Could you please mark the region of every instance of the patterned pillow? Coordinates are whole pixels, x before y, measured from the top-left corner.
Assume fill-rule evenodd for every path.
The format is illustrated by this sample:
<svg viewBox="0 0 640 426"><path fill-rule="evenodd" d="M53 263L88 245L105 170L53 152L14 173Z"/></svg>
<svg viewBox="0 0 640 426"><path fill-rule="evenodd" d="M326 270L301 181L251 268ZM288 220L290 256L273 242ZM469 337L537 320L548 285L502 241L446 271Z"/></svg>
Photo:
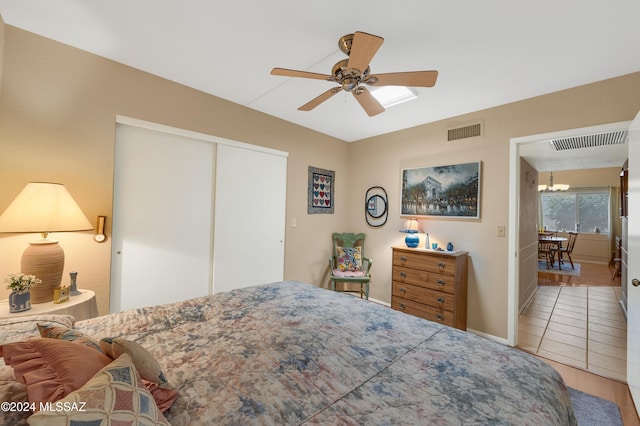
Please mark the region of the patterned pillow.
<svg viewBox="0 0 640 426"><path fill-rule="evenodd" d="M337 261L338 263L337 268L341 271L358 271L362 270L362 247L358 246L351 248L346 248L338 246L336 247L337 257Z"/></svg>
<svg viewBox="0 0 640 426"><path fill-rule="evenodd" d="M41 410L29 417L29 425L34 426L47 426L53 424L85 424L108 425L132 424L141 425L170 425L158 408L152 396L145 387L128 354L124 354L101 370L81 388L55 403L52 404L51 410Z"/></svg>
<svg viewBox="0 0 640 426"><path fill-rule="evenodd" d="M102 350L98 341L83 333L77 330L48 323L42 324L38 322L37 327L41 337L44 338L50 338L70 341L90 347L97 350L102 353L104 353Z"/></svg>
<svg viewBox="0 0 640 426"><path fill-rule="evenodd" d="M141 345L135 342L127 340L123 338L103 338L99 343L103 352L113 359L117 359L121 355L125 353L131 357L136 368L141 377L146 380L153 383L162 384L166 383L165 377L160 365L154 357Z"/></svg>

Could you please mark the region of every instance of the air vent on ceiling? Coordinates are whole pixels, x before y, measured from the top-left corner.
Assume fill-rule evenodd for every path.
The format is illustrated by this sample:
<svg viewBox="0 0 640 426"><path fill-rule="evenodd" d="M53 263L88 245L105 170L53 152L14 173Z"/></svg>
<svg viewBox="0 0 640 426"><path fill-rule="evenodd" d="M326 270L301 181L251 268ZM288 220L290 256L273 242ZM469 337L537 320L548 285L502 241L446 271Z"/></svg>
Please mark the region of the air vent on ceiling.
<svg viewBox="0 0 640 426"><path fill-rule="evenodd" d="M555 151L560 151L604 146L627 143L628 137L628 130L619 130L610 132L573 137L550 140L549 143Z"/></svg>
<svg viewBox="0 0 640 426"><path fill-rule="evenodd" d="M482 135L482 128L481 123L477 123L469 125L450 129L448 129L448 136L447 140L450 141L474 137Z"/></svg>

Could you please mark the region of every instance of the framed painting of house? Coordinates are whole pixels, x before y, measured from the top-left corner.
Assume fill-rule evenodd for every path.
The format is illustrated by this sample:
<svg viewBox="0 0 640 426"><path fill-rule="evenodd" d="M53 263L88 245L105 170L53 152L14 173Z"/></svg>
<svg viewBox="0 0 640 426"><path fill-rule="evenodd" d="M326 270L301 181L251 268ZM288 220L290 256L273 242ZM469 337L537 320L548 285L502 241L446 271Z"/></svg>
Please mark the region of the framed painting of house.
<svg viewBox="0 0 640 426"><path fill-rule="evenodd" d="M308 175L308 214L334 214L334 199L335 177L335 172L328 170L318 168L309 166Z"/></svg>
<svg viewBox="0 0 640 426"><path fill-rule="evenodd" d="M401 206L401 216L422 216L468 218L480 218L480 186L481 162L468 163L407 169L402 169Z"/></svg>

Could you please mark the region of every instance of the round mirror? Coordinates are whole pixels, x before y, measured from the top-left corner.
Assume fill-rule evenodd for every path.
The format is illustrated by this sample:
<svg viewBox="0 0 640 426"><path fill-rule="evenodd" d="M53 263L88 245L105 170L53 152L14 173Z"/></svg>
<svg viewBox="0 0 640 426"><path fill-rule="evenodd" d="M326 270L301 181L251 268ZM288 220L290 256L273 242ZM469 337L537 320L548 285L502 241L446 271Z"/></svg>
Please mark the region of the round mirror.
<svg viewBox="0 0 640 426"><path fill-rule="evenodd" d="M387 205L386 200L380 195L374 195L369 197L367 201L367 213L372 217L376 219L382 217L386 213Z"/></svg>
<svg viewBox="0 0 640 426"><path fill-rule="evenodd" d="M381 227L386 223L388 215L388 200L386 192L382 187L371 187L367 192L365 198L365 216L368 225L372 227Z"/></svg>

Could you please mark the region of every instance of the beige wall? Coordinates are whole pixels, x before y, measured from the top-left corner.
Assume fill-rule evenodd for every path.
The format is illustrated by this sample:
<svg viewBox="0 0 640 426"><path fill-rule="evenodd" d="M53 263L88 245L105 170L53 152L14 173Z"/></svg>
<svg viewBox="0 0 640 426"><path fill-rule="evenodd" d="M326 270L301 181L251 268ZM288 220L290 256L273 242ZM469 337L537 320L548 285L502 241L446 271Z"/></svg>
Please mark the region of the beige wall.
<svg viewBox="0 0 640 426"><path fill-rule="evenodd" d="M110 236L114 161L115 115L122 115L289 152L287 187L287 224L296 217L297 228L286 227L285 277L319 284L326 271L330 249L330 233L342 229L347 220L349 168L347 158L347 143L203 93L6 25L5 30L4 67L0 105L0 209L5 209L28 181L52 181L64 183L92 222L100 215L107 215L107 235ZM63 245L66 256L64 283L70 270L78 270L78 286L97 291L100 313L108 312L111 239L101 245L93 241L91 232L51 234ZM307 175L308 165L336 171L336 206L334 215L306 215ZM0 278L19 270L21 253L34 236L0 234ZM8 293L2 284L0 298L6 298Z"/></svg>
<svg viewBox="0 0 640 426"><path fill-rule="evenodd" d="M296 279L327 286L327 262L332 231L362 231L367 233L367 252L374 260L371 297L390 301L391 275L391 245L402 243L399 212L400 168L482 161L481 218L477 220L428 220L423 222L432 239L441 243L452 241L459 249L470 250L468 327L500 337L507 337L507 238L496 237L496 226L508 224L509 138L632 119L640 108L640 73L474 113L349 144L272 117L11 27L6 25L4 63L0 104L0 206L7 206L28 180L47 180L64 182L92 222L98 214L111 218L115 114L119 114L189 130L288 151L287 222L285 261L285 279ZM96 244L89 233L56 234L66 251L68 268L77 269L79 286L97 290L101 312L107 312L110 259L110 238L105 244ZM336 171L336 206L334 215L306 215L306 186L308 165ZM367 188L382 185L389 194L390 208L389 221L383 228L371 229L366 226L363 203ZM0 235L0 277L17 270L21 253L31 236ZM446 129L453 125L483 119L484 136L446 143ZM290 227L293 217L297 219L297 228Z"/></svg>
<svg viewBox="0 0 640 426"><path fill-rule="evenodd" d="M508 239L496 236L496 226L508 224L508 200L510 139L525 136L628 120L632 120L640 109L640 72L606 81L550 94L352 143L348 146L350 156L353 160L349 217L350 227L368 234L368 253L374 260L371 296L389 301L391 281L391 245L402 244L402 235L397 232L402 222L399 212L400 194L400 169L408 167L449 164L482 161L481 188L481 216L480 220L430 219L421 222L431 239L440 242L452 241L456 247L470 252L468 291L468 328L503 338L507 338L507 305ZM388 225L378 229L367 229L363 216L363 200L366 189L374 185L383 186L389 193L390 211ZM484 122L484 135L447 143L447 129L460 124L478 122Z"/></svg>

